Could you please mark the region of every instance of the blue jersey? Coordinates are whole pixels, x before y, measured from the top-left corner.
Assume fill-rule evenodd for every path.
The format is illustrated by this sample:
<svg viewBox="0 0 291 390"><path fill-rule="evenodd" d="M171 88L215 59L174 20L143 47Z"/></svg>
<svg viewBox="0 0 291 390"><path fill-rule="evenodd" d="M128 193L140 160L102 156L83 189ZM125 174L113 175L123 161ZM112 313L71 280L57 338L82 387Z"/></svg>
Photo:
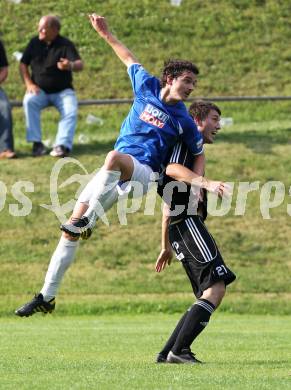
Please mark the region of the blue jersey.
<svg viewBox="0 0 291 390"><path fill-rule="evenodd" d="M202 141L202 137L196 126L195 122L188 113L186 107L183 102L179 102L173 105L166 104L161 100L160 95L161 90L160 81L155 77L147 73L143 67L139 64L132 64L128 69L134 93L134 102L128 114L121 127L120 135L117 140L115 145L115 149L123 153L129 154L134 157L143 164L147 164L157 173L167 156L169 149L176 144L179 139L183 140L193 155L201 154L203 150Z"/></svg>

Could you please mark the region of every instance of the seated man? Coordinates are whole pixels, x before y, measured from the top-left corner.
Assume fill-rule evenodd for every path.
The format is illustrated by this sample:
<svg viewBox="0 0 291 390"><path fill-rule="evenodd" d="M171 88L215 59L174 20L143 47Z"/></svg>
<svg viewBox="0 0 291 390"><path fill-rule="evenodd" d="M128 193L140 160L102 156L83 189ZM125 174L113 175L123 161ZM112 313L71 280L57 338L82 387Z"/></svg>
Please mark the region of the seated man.
<svg viewBox="0 0 291 390"><path fill-rule="evenodd" d="M61 116L53 149L50 154L52 157L64 157L68 155L72 148L74 135L77 121L77 99L72 84L72 71L82 71L83 64L77 51L73 43L59 34L61 25L57 16L48 15L41 18L38 27L38 36L31 39L23 54L20 65L20 71L26 87L26 93L24 97L23 103L26 121L27 141L33 143L32 153L34 157L41 156L47 153L42 141L42 137L40 119L41 110L51 105L55 106L58 110ZM30 75L29 66L32 70Z"/></svg>
<svg viewBox="0 0 291 390"><path fill-rule="evenodd" d="M3 89L0 87L0 155L0 159L10 159L16 157L16 155L14 152L13 139L12 126L12 122L11 109L9 101ZM8 75L8 64L5 50L3 45L0 40L0 86L4 82Z"/></svg>
<svg viewBox="0 0 291 390"><path fill-rule="evenodd" d="M192 168L194 161L185 143L179 143L170 155L169 163L163 180L158 188L159 193L168 204L164 211L162 229L162 249L156 264L156 271L161 272L171 261L173 248L176 254L177 259L180 260L188 277L197 300L183 315L163 348L157 357L157 363L187 363L194 364L200 362L191 351L190 346L197 337L205 328L209 321L211 315L221 302L225 294L226 286L234 281L236 277L232 271L226 266L214 240L204 224L207 214L207 202L206 191L202 191L202 198L198 204L197 199L197 193L193 195L194 188L189 185L179 189L179 182L173 191L172 183L174 179L179 180L182 173L185 178L185 173L189 167L187 183L191 183ZM189 111L195 120L202 135L204 143L213 143L216 134L220 128L219 122L221 113L219 108L211 102L197 101L191 105ZM196 207L193 207L193 203L196 199ZM177 207L180 207L179 213Z"/></svg>

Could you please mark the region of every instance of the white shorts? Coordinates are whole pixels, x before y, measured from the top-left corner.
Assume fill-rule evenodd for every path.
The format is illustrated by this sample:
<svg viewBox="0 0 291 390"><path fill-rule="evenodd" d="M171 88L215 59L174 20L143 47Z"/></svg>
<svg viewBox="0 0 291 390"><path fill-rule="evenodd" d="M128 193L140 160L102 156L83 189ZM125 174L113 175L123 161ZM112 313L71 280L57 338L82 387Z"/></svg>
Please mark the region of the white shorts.
<svg viewBox="0 0 291 390"><path fill-rule="evenodd" d="M143 188L143 195L148 192L149 183L155 181L156 177L156 176L151 167L145 164L140 163L139 161L132 156L128 155L133 159L134 168L130 183L135 182L137 182L141 184Z"/></svg>
<svg viewBox="0 0 291 390"><path fill-rule="evenodd" d="M117 190L120 196L128 194L132 198L137 198L141 197L148 192L151 183L155 182L157 175L153 172L152 168L145 164L141 163L131 155L127 155L132 159L134 166L133 174L132 175L131 180L118 185Z"/></svg>
<svg viewBox="0 0 291 390"><path fill-rule="evenodd" d="M147 193L150 183L155 181L156 176L151 167L145 164L142 164L132 156L129 155L132 159L134 166L134 168L131 180L122 184L117 186L117 190L120 196L131 192L133 197L138 197L142 196ZM94 174L93 178L90 180L81 193L78 199L77 203L84 203L88 204L93 192L98 184L98 175Z"/></svg>

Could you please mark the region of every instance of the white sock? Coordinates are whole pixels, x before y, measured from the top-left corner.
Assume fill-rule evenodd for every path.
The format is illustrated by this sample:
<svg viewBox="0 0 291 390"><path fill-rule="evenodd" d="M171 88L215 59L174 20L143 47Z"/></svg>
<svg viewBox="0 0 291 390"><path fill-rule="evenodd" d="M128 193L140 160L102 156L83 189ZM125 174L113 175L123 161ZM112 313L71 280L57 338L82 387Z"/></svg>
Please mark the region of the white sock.
<svg viewBox="0 0 291 390"><path fill-rule="evenodd" d="M78 241L71 241L66 238L62 236L55 251L52 256L46 275L44 284L42 289L40 292L43 296L45 301L48 301L54 297L55 297L59 286L66 271L73 261L75 256L76 251L78 247L79 243Z"/></svg>
<svg viewBox="0 0 291 390"><path fill-rule="evenodd" d="M94 227L97 219L102 217L105 213L105 212L111 208L113 204L117 201L118 197L117 185L119 181L121 175L121 171L116 171L101 169L97 174L94 179L95 185L93 193L89 201L89 206L88 210L84 214L89 220L90 226Z"/></svg>

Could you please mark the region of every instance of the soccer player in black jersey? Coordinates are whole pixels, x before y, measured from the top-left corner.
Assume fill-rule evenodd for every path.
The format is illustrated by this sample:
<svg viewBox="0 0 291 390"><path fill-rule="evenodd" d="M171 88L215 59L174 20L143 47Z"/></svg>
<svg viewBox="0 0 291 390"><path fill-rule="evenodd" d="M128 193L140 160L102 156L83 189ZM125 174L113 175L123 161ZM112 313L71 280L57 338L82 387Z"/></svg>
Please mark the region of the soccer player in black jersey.
<svg viewBox="0 0 291 390"><path fill-rule="evenodd" d="M165 203L162 226L162 249L156 263L156 271L160 272L171 263L173 249L178 260L180 260L190 280L197 301L184 313L164 347L157 356L157 363L167 362L172 363L201 363L195 357L190 348L191 344L205 328L209 321L211 315L221 302L225 294L226 286L234 281L237 276L226 266L214 240L204 224L207 214L207 193L185 183L178 182L181 176L185 177L188 169L189 184L191 179L193 164L193 159L185 144L181 142L175 146L170 155L165 174L159 184L158 191ZM190 106L189 111L203 136L204 143L212 144L217 133L220 129L220 119L221 111L215 104L205 101L196 101Z"/></svg>

